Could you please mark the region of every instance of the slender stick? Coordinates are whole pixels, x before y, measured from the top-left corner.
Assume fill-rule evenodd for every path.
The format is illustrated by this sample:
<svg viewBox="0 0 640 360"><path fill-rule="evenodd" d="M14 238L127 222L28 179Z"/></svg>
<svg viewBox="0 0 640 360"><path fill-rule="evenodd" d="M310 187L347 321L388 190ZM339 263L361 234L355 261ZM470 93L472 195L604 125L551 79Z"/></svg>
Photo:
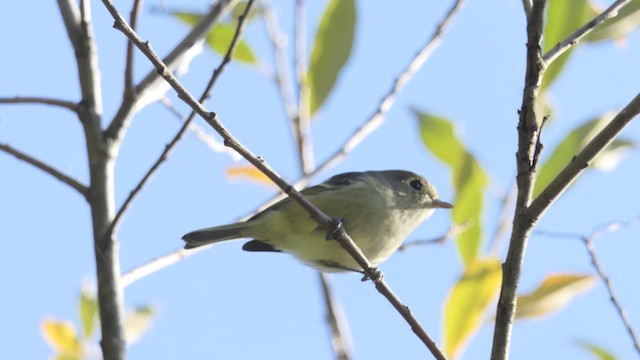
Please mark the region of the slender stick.
<svg viewBox="0 0 640 360"><path fill-rule="evenodd" d="M608 8L600 14L583 26L570 35L564 40L560 42L544 54L543 59L546 67L561 55L572 47L578 44L581 39L595 29L599 25L608 20L616 16L621 8L628 4L632 0L617 0Z"/></svg>
<svg viewBox="0 0 640 360"><path fill-rule="evenodd" d="M25 97L17 96L12 98L0 98L0 104L43 104L57 106L70 110L77 113L78 106L77 104L69 101L62 100L49 98L35 97Z"/></svg>
<svg viewBox="0 0 640 360"><path fill-rule="evenodd" d="M133 44L129 41L127 42L125 71L124 92L125 96L130 95L130 92L134 91L133 86L133 69L134 51ZM142 6L143 0L135 0L130 14L130 21L131 27L135 30L137 26L137 22Z"/></svg>
<svg viewBox="0 0 640 360"><path fill-rule="evenodd" d="M14 148L7 144L0 143L0 150L10 154L19 159L41 170L59 180L80 193L83 197L87 198L88 189L87 186L82 184L71 176L67 175L56 169L33 157Z"/></svg>

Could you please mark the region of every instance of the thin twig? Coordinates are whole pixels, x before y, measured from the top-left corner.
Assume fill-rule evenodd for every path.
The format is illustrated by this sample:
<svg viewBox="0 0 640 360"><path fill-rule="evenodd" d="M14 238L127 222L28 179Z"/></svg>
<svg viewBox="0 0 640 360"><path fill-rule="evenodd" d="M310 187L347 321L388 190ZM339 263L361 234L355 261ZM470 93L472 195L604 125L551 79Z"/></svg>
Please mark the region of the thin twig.
<svg viewBox="0 0 640 360"><path fill-rule="evenodd" d="M241 156L236 152L228 148L221 142L216 139L216 137L206 132L205 129L200 126L196 123L192 121L189 125L188 130L193 133L196 137L210 149L217 153L223 153L229 156L233 161L237 161L241 159ZM170 99L165 96L160 101L176 119L183 123L189 119L187 118L183 117L173 105Z"/></svg>
<svg viewBox="0 0 640 360"><path fill-rule="evenodd" d="M491 360L506 360L508 356L516 305L516 296L528 238L531 230L535 223L527 214L526 209L531 200L535 178L535 163L537 139L539 135L540 118L536 111L537 96L544 70L541 54L541 45L543 33L543 24L546 0L534 0L530 15L527 20L527 50L525 84L523 92L522 103L519 113L517 163L517 194L513 224L512 234L506 259L503 265L503 274L501 290L497 307Z"/></svg>
<svg viewBox="0 0 640 360"><path fill-rule="evenodd" d="M295 59L296 77L298 89L298 100L297 115L293 120L294 138L298 149L299 161L303 174L308 174L314 170L315 164L311 142L310 125L311 118L310 99L310 90L307 78L307 58L306 33L305 0L296 0L295 5L295 25L294 29Z"/></svg>
<svg viewBox="0 0 640 360"><path fill-rule="evenodd" d="M421 240L417 240L405 243L400 246L398 250L404 251L412 247L419 246L428 245L443 244L449 240L456 237L458 235L468 229L471 224L468 222L463 222L465 223L457 224L453 223L447 231L443 234L435 238L431 239Z"/></svg>
<svg viewBox="0 0 640 360"><path fill-rule="evenodd" d="M128 96L129 93L133 91L133 72L134 48L132 43L129 41L127 42L126 57L125 71L124 92L125 96ZM142 6L143 0L135 0L130 14L130 21L131 27L135 30L137 27L137 22Z"/></svg>
<svg viewBox="0 0 640 360"><path fill-rule="evenodd" d="M151 48L148 42L142 41L121 16L110 0L101 0L116 22L115 27L123 32L149 59L155 66L157 71L174 89L182 100L208 122L224 139L226 145L236 150L248 161L259 169L291 198L302 206L310 215L313 219L326 228L329 234L333 234L334 238L354 259L363 270L364 274L373 281L378 291L384 295L409 324L414 332L423 342L437 359L446 359L442 352L413 315L407 306L403 304L391 290L384 280L382 274L379 269L373 267L362 252L344 230L342 223L328 216L317 208L279 176L266 162L243 146L222 124L217 114L209 111L188 92Z"/></svg>
<svg viewBox="0 0 640 360"><path fill-rule="evenodd" d="M312 176L333 166L343 159L369 135L377 129L384 121L387 113L392 108L399 93L414 76L433 52L441 43L444 32L453 19L454 16L463 4L465 0L456 0L436 28L434 32L429 39L423 46L414 56L405 69L400 73L387 93L378 104L374 112L345 142L337 151L315 169L315 170L308 175Z"/></svg>
<svg viewBox="0 0 640 360"><path fill-rule="evenodd" d="M0 98L0 104L43 104L57 106L70 110L77 113L78 106L77 104L69 101L62 100L49 98L35 97L25 97L17 96L12 98Z"/></svg>
<svg viewBox="0 0 640 360"><path fill-rule="evenodd" d="M640 216L638 216L626 221L616 221L605 224L595 229L588 235L548 231L535 231L536 234L548 237L577 238L583 242L589 255L591 262L595 269L599 277L604 284L608 293L609 297L619 316L636 350L640 355L640 340L633 327L625 309L614 290L610 277L606 274L602 265L593 246L594 241L600 237L618 230L622 228L631 226L640 222Z"/></svg>
<svg viewBox="0 0 640 360"><path fill-rule="evenodd" d="M570 35L564 40L560 42L544 54L543 59L546 67L561 55L572 47L578 44L581 39L595 29L599 25L611 18L617 16L619 10L632 0L617 0L608 8L600 14L583 26Z"/></svg>
<svg viewBox="0 0 640 360"><path fill-rule="evenodd" d="M78 181L70 176L63 173L39 160L16 149L7 144L0 144L0 150L10 154L19 159L41 170L59 180L80 193L86 199L88 191L87 186L82 184Z"/></svg>
<svg viewBox="0 0 640 360"><path fill-rule="evenodd" d="M332 333L331 341L337 360L347 360L351 359L350 340L348 325L339 305L333 295L329 282L328 276L323 273L319 273L319 278L326 306L326 319Z"/></svg>
<svg viewBox="0 0 640 360"><path fill-rule="evenodd" d="M262 17L268 37L272 46L274 55L275 65L274 79L277 85L285 112L290 121L293 131L293 123L297 117L298 109L293 94L293 86L290 77L290 67L287 60L286 47L286 38L279 29L276 15L270 4L263 5L263 15Z"/></svg>
<svg viewBox="0 0 640 360"><path fill-rule="evenodd" d="M108 231L113 232L137 195L144 187L151 177L164 162L181 139L195 117L196 112L192 111L172 140L167 144L161 154L136 186L130 193L116 214ZM248 15L252 8L254 0L249 0L244 12L239 18L236 32L230 45L225 55L220 64L214 71L202 95L199 100L199 103L204 103L208 99L217 80L220 75L230 61L237 47L241 36L246 26Z"/></svg>

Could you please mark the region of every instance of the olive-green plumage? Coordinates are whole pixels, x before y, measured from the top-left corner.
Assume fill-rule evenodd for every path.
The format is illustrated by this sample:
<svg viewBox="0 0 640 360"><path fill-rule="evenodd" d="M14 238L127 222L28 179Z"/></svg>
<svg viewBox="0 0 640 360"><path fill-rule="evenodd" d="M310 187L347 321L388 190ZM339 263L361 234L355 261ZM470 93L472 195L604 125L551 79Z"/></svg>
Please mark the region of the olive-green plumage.
<svg viewBox="0 0 640 360"><path fill-rule="evenodd" d="M323 183L306 189L301 192L309 201L331 217L344 219L346 231L374 266L381 263L397 250L404 240L420 223L431 215L435 208L452 208L450 204L439 200L435 188L422 177L411 172L398 170L343 173L335 176ZM288 197L244 222L196 230L183 236L187 249L227 240L243 238L254 238L242 247L249 251L282 251L292 254L301 261L321 271L334 272L350 270L360 271L358 265L336 240L326 240L326 231L313 220L299 204Z"/></svg>

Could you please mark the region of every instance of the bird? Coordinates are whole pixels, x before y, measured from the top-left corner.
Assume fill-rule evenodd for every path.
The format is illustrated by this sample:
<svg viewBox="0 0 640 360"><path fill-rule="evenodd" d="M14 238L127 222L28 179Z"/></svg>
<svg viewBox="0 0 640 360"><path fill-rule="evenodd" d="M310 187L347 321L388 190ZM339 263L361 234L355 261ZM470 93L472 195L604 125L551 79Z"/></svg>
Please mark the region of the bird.
<svg viewBox="0 0 640 360"><path fill-rule="evenodd" d="M402 244L406 237L438 208L451 209L453 205L439 199L435 187L423 177L412 172L403 170L351 172L336 175L321 184L304 189L300 192L313 204L329 216L342 220L346 231L373 266L377 266L391 256ZM254 252L282 252L289 253L302 262L322 272L362 272L361 268L346 250L336 241L328 238L325 228L312 219L300 204L288 197L255 215L246 221L196 230L186 234L181 238L186 242L185 249L190 249L213 243L244 238L253 238L242 246L243 250Z"/></svg>

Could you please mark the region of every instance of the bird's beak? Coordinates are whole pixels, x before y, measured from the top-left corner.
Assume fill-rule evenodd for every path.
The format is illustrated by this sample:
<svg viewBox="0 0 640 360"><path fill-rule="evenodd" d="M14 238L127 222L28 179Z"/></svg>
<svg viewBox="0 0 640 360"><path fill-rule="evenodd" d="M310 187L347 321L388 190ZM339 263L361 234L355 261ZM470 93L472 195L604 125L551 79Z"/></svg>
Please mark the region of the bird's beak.
<svg viewBox="0 0 640 360"><path fill-rule="evenodd" d="M433 208L444 208L449 209L455 207L451 204L440 200L435 199L437 200L433 200L432 205Z"/></svg>

